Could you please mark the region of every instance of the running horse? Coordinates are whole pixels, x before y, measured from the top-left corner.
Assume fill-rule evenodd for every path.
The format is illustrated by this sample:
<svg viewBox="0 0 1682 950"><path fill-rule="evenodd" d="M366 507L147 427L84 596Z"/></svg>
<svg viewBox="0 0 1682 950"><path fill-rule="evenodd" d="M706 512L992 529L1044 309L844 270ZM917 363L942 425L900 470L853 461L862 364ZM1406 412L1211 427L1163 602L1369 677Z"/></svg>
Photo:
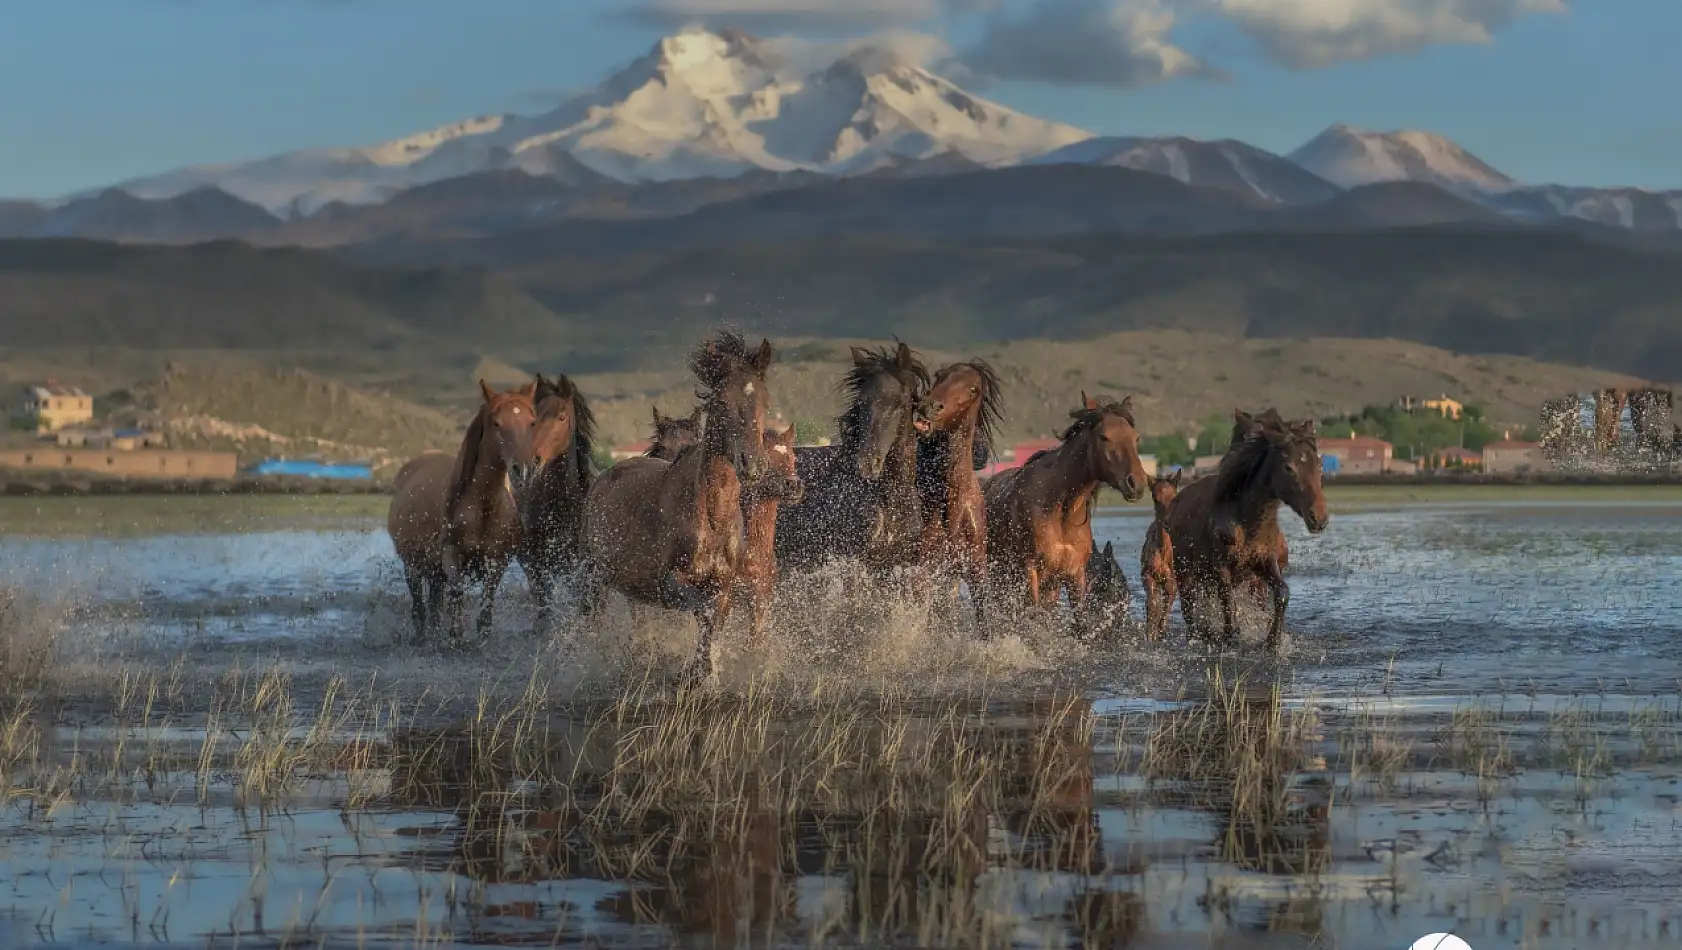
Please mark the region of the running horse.
<svg viewBox="0 0 1682 950"><path fill-rule="evenodd" d="M1145 540L1141 550L1141 584L1146 594L1145 639L1155 641L1166 637L1169 612L1178 594L1173 565L1173 544L1167 528L1171 507L1178 493L1183 469L1177 469L1169 475L1152 479L1150 485L1154 517L1146 532Z"/></svg>
<svg viewBox="0 0 1682 950"><path fill-rule="evenodd" d="M1021 607L1044 608L1054 605L1061 594L1066 592L1073 614L1083 618L1088 590L1086 573L1093 546L1091 520L1098 492L1105 484L1119 491L1129 503L1142 499L1149 481L1139 454L1139 438L1130 398L1102 404L1081 393L1082 407L1069 413L1074 422L1062 433L1060 446L1036 453L1019 467L1005 471L990 479L985 489L988 574L1002 604L1009 597L1012 614Z"/></svg>
<svg viewBox="0 0 1682 950"><path fill-rule="evenodd" d="M976 471L984 466L988 449L994 439L1001 412L1001 387L996 372L982 359L952 364L936 373L926 394L919 400L915 424L919 434L916 481L923 523L919 548L919 565L932 577L956 576L968 584L978 622L983 617L988 565L988 530L986 505Z"/></svg>
<svg viewBox="0 0 1682 950"><path fill-rule="evenodd" d="M1201 617L1202 608L1212 598L1222 611L1222 627L1218 640L1230 646L1238 638L1238 591L1264 589L1271 597L1271 615L1267 636L1268 649L1277 650L1282 642L1283 622L1290 594L1284 575L1288 550L1277 517L1282 504L1298 514L1311 534L1323 533L1329 521L1313 420L1285 421L1273 408L1257 416L1235 411L1234 441L1213 476L1195 481L1179 492L1169 509L1167 525L1183 616L1191 635L1211 637Z"/></svg>
<svg viewBox="0 0 1682 950"><path fill-rule="evenodd" d="M692 677L714 674L713 638L728 616L743 549L742 484L757 482L765 468L763 434L768 397L766 379L773 353L768 339L753 353L736 333L725 333L699 346L689 363L702 388L698 440L670 462L643 456L619 462L595 481L586 499L582 535L586 568L585 601L595 606L609 587L634 602L694 613L699 627L696 657L688 670Z"/></svg>
<svg viewBox="0 0 1682 950"><path fill-rule="evenodd" d="M1086 574L1087 586L1085 617L1080 618L1089 635L1101 639L1114 639L1124 630L1130 614L1131 594L1125 574L1115 556L1113 542L1108 541L1100 551L1094 539L1089 555Z"/></svg>
<svg viewBox="0 0 1682 950"><path fill-rule="evenodd" d="M780 511L775 533L776 555L782 569L812 571L831 559L858 559L879 578L890 569L916 563L924 521L916 484L918 440L915 415L918 397L929 381L928 372L910 347L901 341L895 348L851 348L852 364L841 384L848 397L847 407L836 420L838 439L835 445L794 449L797 476L806 487L806 499L797 509Z"/></svg>
<svg viewBox="0 0 1682 950"><path fill-rule="evenodd" d="M653 409L654 435L650 445L644 454L648 457L672 461L683 450L697 441L697 433L700 422L701 411L698 407L689 417L671 417L662 415L656 405Z"/></svg>
<svg viewBox="0 0 1682 950"><path fill-rule="evenodd" d="M594 445L597 424L590 406L574 382L562 374L550 380L538 374L534 400L537 420L533 432L533 443L540 467L527 497L525 525L517 557L528 578L537 613L537 630L547 632L552 624L555 577L575 572L579 565L579 537L584 499L595 476Z"/></svg>
<svg viewBox="0 0 1682 950"><path fill-rule="evenodd" d="M769 625L769 613L778 571L775 538L783 503L799 505L804 495L803 484L798 476L794 448L796 437L796 427L790 424L782 433L765 430L763 436L769 470L756 482L743 486L744 545L738 572L738 591L746 600L750 618L750 638L757 643Z"/></svg>
<svg viewBox="0 0 1682 950"><path fill-rule="evenodd" d="M440 594L443 598L452 645L461 643L465 589L471 581L482 584L482 603L475 630L481 639L489 632L496 589L519 544L526 496L540 464L534 445L536 381L513 391L496 392L480 379L482 403L469 426L457 453L427 452L405 464L395 478L387 528L403 567L411 598L415 642L423 642L438 619Z"/></svg>

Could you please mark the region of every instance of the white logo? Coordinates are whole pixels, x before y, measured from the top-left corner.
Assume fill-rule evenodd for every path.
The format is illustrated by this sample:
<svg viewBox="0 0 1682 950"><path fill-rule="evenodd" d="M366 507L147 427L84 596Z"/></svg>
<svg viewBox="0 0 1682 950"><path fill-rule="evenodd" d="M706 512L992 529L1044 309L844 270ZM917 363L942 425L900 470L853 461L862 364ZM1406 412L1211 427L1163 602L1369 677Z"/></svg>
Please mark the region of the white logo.
<svg viewBox="0 0 1682 950"><path fill-rule="evenodd" d="M1454 935L1446 933L1433 933L1420 938L1410 945L1409 950L1471 950L1470 945L1462 939Z"/></svg>

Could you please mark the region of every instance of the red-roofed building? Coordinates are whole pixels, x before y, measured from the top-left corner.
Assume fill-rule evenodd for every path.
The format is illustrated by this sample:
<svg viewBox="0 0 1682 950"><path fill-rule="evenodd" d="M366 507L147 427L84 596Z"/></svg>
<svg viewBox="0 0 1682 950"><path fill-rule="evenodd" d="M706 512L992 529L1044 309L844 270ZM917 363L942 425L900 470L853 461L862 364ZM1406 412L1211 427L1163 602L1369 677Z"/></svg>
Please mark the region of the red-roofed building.
<svg viewBox="0 0 1682 950"><path fill-rule="evenodd" d="M1393 446L1385 441L1371 436L1355 436L1350 438L1330 438L1322 437L1317 440L1319 453L1323 456L1332 456L1338 460L1337 472L1344 475L1363 474L1381 474L1390 469L1393 456Z"/></svg>

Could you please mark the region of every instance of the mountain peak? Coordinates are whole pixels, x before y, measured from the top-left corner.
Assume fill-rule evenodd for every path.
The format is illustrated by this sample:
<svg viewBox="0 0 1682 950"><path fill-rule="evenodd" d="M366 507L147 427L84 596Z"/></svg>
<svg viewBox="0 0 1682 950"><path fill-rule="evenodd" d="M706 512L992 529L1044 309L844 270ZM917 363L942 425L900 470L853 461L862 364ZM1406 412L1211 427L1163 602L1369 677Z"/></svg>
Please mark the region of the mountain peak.
<svg viewBox="0 0 1682 950"><path fill-rule="evenodd" d="M1336 122L1288 156L1292 161L1325 179L1345 188L1382 182L1403 181L1425 182L1458 192L1502 191L1515 185L1513 180L1448 138L1433 132L1411 129L1371 131Z"/></svg>
<svg viewBox="0 0 1682 950"><path fill-rule="evenodd" d="M762 44L758 38L742 31L729 29L713 31L695 26L657 40L650 53L661 65L673 70L682 71L707 68L725 60L736 60L758 68L765 68L767 63Z"/></svg>

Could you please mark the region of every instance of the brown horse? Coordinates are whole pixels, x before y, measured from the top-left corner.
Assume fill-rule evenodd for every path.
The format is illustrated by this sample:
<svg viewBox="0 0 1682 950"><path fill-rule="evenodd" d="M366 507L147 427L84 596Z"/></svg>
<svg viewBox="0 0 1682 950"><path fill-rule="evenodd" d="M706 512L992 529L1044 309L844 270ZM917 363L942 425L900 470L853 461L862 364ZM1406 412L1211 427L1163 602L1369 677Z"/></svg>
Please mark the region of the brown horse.
<svg viewBox="0 0 1682 950"><path fill-rule="evenodd" d="M1166 636L1169 612L1177 596L1177 587L1173 567L1173 545L1167 527L1170 508L1177 495L1183 469L1177 469L1169 475L1151 479L1150 488L1155 517L1147 529L1141 552L1141 582L1146 594L1146 608L1145 633L1148 640L1160 640Z"/></svg>
<svg viewBox="0 0 1682 950"><path fill-rule="evenodd" d="M1280 647L1289 593L1283 574L1286 564L1286 548L1277 517L1281 503L1297 513L1311 533L1323 532L1329 523L1313 420L1286 422L1272 409L1257 416L1235 411L1235 433L1242 436L1225 453L1216 474L1193 482L1179 492L1169 510L1167 524L1182 612L1190 634L1209 636L1199 613L1212 596L1222 611L1221 641L1232 644L1238 637L1237 591L1262 588L1271 593L1271 617L1266 641L1270 650Z"/></svg>
<svg viewBox="0 0 1682 950"><path fill-rule="evenodd" d="M672 461L686 448L697 441L701 414L699 406L688 418L663 416L656 405L653 409L654 435L649 448L644 453L646 457Z"/></svg>
<svg viewBox="0 0 1682 950"><path fill-rule="evenodd" d="M1117 489L1129 503L1142 498L1149 480L1138 453L1139 438L1130 397L1119 403L1101 404L1082 393L1082 407L1070 413L1073 423L1063 432L1059 447L1037 453L1020 466L990 479L986 489L988 571L1002 598L1008 594L1017 607L1050 607L1064 591L1077 617L1084 612L1087 567L1093 545L1091 518L1098 491L1105 485Z"/></svg>
<svg viewBox="0 0 1682 950"><path fill-rule="evenodd" d="M397 473L387 527L404 570L411 597L415 640L422 641L438 617L438 597L442 593L452 643L459 643L462 634L464 593L468 582L482 583L482 604L476 627L481 638L488 632L497 587L520 542L525 497L539 465L533 442L536 381L512 392L494 392L481 380L482 405L469 426L456 456L430 451L410 461Z"/></svg>
<svg viewBox="0 0 1682 950"><path fill-rule="evenodd" d="M762 637L768 625L770 605L778 572L775 538L781 504L799 505L804 494L803 485L797 473L794 452L796 429L791 424L780 435L767 429L764 434L768 470L761 480L743 486L744 544L737 574L738 586L746 599L750 614L751 637L756 641Z"/></svg>
<svg viewBox="0 0 1682 950"><path fill-rule="evenodd" d="M917 490L918 438L914 425L918 396L929 380L926 368L903 341L893 348L851 348L853 364L842 382L849 403L836 422L838 437L835 445L795 449L798 476L807 489L805 501L798 508L781 512L775 535L778 561L786 569L812 571L831 559L860 559L875 575L917 562L924 521Z"/></svg>
<svg viewBox="0 0 1682 950"><path fill-rule="evenodd" d="M936 374L927 392L918 402L916 424L919 434L916 481L923 522L918 561L932 575L955 575L968 583L978 622L983 614L988 562L988 530L986 505L976 472L982 466L986 449L993 441L1001 410L1001 386L995 371L980 358L947 366Z"/></svg>
<svg viewBox="0 0 1682 950"><path fill-rule="evenodd" d="M1111 640L1124 630L1130 615L1131 593L1124 573L1114 554L1114 544L1108 540L1101 551L1094 540L1089 556L1086 573L1087 587L1084 617L1080 618L1089 635Z"/></svg>
<svg viewBox="0 0 1682 950"><path fill-rule="evenodd" d="M575 384L563 374L550 381L539 374L535 394L536 421L533 431L533 446L540 467L527 498L525 526L517 556L529 580L536 611L538 631L548 631L551 627L555 578L559 575L576 571L579 564L579 537L584 499L595 476L594 445L596 422L588 402Z"/></svg>
<svg viewBox="0 0 1682 950"><path fill-rule="evenodd" d="M635 602L693 612L701 629L691 674L709 675L714 671L713 638L728 616L743 546L742 483L758 481L765 466L763 436L767 397L766 377L773 354L768 339L753 353L736 333L725 333L696 349L690 365L702 387L699 441L670 462L645 456L620 462L597 479L587 496L582 537L587 566L586 601L593 604L611 587Z"/></svg>

